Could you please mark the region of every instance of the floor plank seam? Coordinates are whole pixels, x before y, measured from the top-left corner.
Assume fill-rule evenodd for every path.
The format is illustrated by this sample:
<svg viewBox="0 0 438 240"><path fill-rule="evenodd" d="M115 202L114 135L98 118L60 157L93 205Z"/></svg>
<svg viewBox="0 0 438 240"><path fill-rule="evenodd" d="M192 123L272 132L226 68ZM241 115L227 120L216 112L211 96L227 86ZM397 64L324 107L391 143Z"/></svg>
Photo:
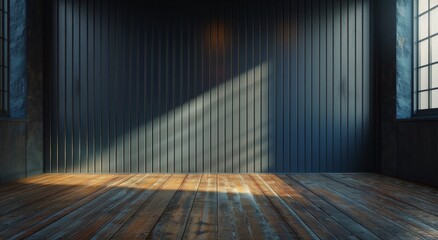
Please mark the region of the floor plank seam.
<svg viewBox="0 0 438 240"><path fill-rule="evenodd" d="M288 222L281 213L281 212L275 205L270 198L266 194L263 190L261 190L265 196L270 202L272 206L284 221L287 222L289 227L291 231L295 233L295 234L299 239L299 234L297 233L295 229L292 228ZM312 232L312 233L316 238L316 234L311 231L305 223L298 217L301 221L301 222L306 228L306 230ZM257 186L261 187L260 186L256 181L254 181L254 177L251 175L250 175ZM287 205L281 198L280 200L283 204L284 205L288 206ZM288 207L290 211L294 212L293 210ZM273 191L272 188L271 190ZM295 215L296 217L296 212Z"/></svg>
<svg viewBox="0 0 438 240"><path fill-rule="evenodd" d="M200 180L199 179L199 183L196 191L196 193L192 203L189 211L187 220L184 230L182 234L182 236L185 236L186 234L187 229L191 214L192 214L192 211L195 203L198 196L199 190L200 185L205 175L206 174L202 174L202 176Z"/></svg>
<svg viewBox="0 0 438 240"><path fill-rule="evenodd" d="M292 196L291 196L285 188L281 186L274 180L269 176L271 180L272 180L281 188L295 201L297 201L297 202L306 212L307 213L315 219L315 221L319 222L320 225L324 226L326 230L330 232L331 234L335 236L336 234L330 230L330 228L325 224L306 207L304 206L299 202ZM316 206L315 207L321 210L321 211L323 210ZM293 188L292 186L288 185L289 186L292 188ZM311 202L310 199L309 202ZM304 195L303 197L305 198ZM348 231L347 228L346 230ZM303 219L302 221L304 221Z"/></svg>
<svg viewBox="0 0 438 240"><path fill-rule="evenodd" d="M114 235L116 235L119 231L121 229L125 226L134 215L136 215L137 211L139 211L142 207L143 205L147 203L147 201L145 201L138 207L136 211L135 211L128 217L124 223L119 226L117 230L113 231L114 232L110 235L112 236L108 236L108 239L113 239ZM155 190L154 191L148 198L149 199L160 189L173 174L169 174L171 175L167 176L166 181L162 181L164 182ZM96 235L98 233L97 231Z"/></svg>
<svg viewBox="0 0 438 240"><path fill-rule="evenodd" d="M183 180L178 188L173 194L172 196L166 205L162 213L166 212L174 196L176 195L183 185L186 179L188 178L189 174L185 174L185 176ZM148 235L149 236L145 236L146 239L149 239L149 237L153 232L157 224L160 220L162 218L163 214L161 214L159 218L155 221L155 223L151 229L151 230Z"/></svg>

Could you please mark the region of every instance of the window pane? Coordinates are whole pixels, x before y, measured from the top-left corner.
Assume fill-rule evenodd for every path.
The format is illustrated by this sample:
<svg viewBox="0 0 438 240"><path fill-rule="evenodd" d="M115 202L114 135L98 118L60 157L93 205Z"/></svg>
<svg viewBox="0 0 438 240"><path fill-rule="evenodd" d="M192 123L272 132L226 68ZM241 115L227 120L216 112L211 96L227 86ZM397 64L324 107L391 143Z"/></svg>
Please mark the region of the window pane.
<svg viewBox="0 0 438 240"><path fill-rule="evenodd" d="M429 13L427 13L419 18L418 27L418 36L419 40L423 39L429 36L429 23L428 19L429 17Z"/></svg>
<svg viewBox="0 0 438 240"><path fill-rule="evenodd" d="M422 109L426 109L430 108L427 106L429 106L428 101L428 92L422 92L420 93L419 94L419 107L420 111Z"/></svg>
<svg viewBox="0 0 438 240"><path fill-rule="evenodd" d="M438 36L436 36L431 39L431 55L432 53L431 59L431 63L436 62L438 61Z"/></svg>
<svg viewBox="0 0 438 240"><path fill-rule="evenodd" d="M428 72L428 67L424 67L419 70L419 83L418 90L425 90L429 88L428 83L428 76L429 70Z"/></svg>
<svg viewBox="0 0 438 240"><path fill-rule="evenodd" d="M419 64L420 66L425 65L429 63L428 59L429 57L429 52L428 48L429 40L425 40L419 43Z"/></svg>
<svg viewBox="0 0 438 240"><path fill-rule="evenodd" d="M432 69L431 76L432 88L438 88L438 64L434 64L431 68Z"/></svg>
<svg viewBox="0 0 438 240"><path fill-rule="evenodd" d="M431 108L438 108L438 90L433 90L431 93Z"/></svg>
<svg viewBox="0 0 438 240"><path fill-rule="evenodd" d="M437 62L438 60L438 36L434 36L436 37L431 38L430 46L432 49L431 48L432 57L431 55L432 59L431 57L432 62L430 63Z"/></svg>
<svg viewBox="0 0 438 240"><path fill-rule="evenodd" d="M430 0L430 8L435 7L433 6L438 6L438 0Z"/></svg>
<svg viewBox="0 0 438 240"><path fill-rule="evenodd" d="M418 12L419 14L427 10L428 10L428 0L418 0Z"/></svg>
<svg viewBox="0 0 438 240"><path fill-rule="evenodd" d="M430 35L432 35L438 33L438 8L437 8L432 11L431 10L430 17L430 23L431 21L430 30Z"/></svg>

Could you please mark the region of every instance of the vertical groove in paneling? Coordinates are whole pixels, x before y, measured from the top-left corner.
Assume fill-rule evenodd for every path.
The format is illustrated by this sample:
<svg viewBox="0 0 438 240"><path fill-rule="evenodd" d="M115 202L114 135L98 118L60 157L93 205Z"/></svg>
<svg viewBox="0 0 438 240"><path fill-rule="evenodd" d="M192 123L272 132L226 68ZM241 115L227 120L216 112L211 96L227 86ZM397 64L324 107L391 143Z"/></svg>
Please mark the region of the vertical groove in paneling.
<svg viewBox="0 0 438 240"><path fill-rule="evenodd" d="M179 3L140 3L136 1L63 0L52 2L52 47L50 100L46 101L49 109L47 168L48 172L250 172L317 172L368 171L373 169L371 137L372 133L371 105L369 0L217 1L195 5L189 2Z"/></svg>
<svg viewBox="0 0 438 240"><path fill-rule="evenodd" d="M68 112L67 105L67 88L68 90L67 83L67 72L68 60L67 53L68 49L71 49L67 46L67 17L68 19L67 12L67 3L68 2L64 1L64 10L63 8L65 18L63 18L64 32L60 34L63 35L63 40L60 41L64 43L63 44L64 48L60 51L63 51L63 55L62 59L64 60L64 64L62 64L63 68L63 77L61 81L63 82L63 104L61 107L63 110L63 145L63 160L61 160L63 163L62 168L62 172L66 172L67 170L67 160L68 162L67 155L68 157L67 149L68 145L67 140L68 136L67 135L67 110Z"/></svg>
<svg viewBox="0 0 438 240"><path fill-rule="evenodd" d="M56 56L54 52L55 52L56 47L54 47L54 38L57 35L52 35L46 34L51 32L50 29L55 28L53 19L51 19L54 14L53 5L46 5L44 11L46 13L44 16L44 20L49 27L44 30L44 42L46 42L42 45L46 48L54 48L52 52L48 52L51 54L49 58L50 64L43 65L44 73L49 76L48 81L44 82L44 87L46 94L43 98L45 107L50 106L49 111L53 111L54 108L53 103L53 97L56 93L53 89L54 84L48 82L54 79L54 60ZM44 171L48 172L52 172L51 166L53 155L53 129L53 118L54 114L51 114L46 120L43 124L43 129L46 129L43 140L44 151L43 158L46 159L43 163L43 167Z"/></svg>
<svg viewBox="0 0 438 240"><path fill-rule="evenodd" d="M321 38L320 31L319 16L320 18L319 0L317 1L313 1L312 8L313 13L312 18L312 56L311 54L312 62L312 112L311 114L312 118L311 122L312 126L312 138L311 142L312 148L312 164L311 171L320 172L320 157L319 153L321 148L320 143L320 134L319 123L321 118L323 117L320 112L319 100L321 96L320 87L320 58L319 43Z"/></svg>
<svg viewBox="0 0 438 240"><path fill-rule="evenodd" d="M110 106L109 104L110 100L109 91L110 87L109 62L109 23L109 4L103 4L102 7L102 46L102 91L103 95L102 100L102 142L103 150L102 156L103 160L102 167L102 172L106 173L110 172L111 164L111 157L110 153L111 149L110 142Z"/></svg>
<svg viewBox="0 0 438 240"><path fill-rule="evenodd" d="M311 56L312 52L312 37L311 20L312 12L311 8L312 2L310 1L305 1L304 18L304 38L305 40L303 48L304 48L304 60L303 58L304 66L303 70L304 72L303 84L304 86L304 100L303 98L304 106L303 116L304 118L304 159L304 171L308 171L311 166L312 162L311 133L311 125L312 97L311 93L312 87L312 74L311 70L312 64L311 65L312 60Z"/></svg>
<svg viewBox="0 0 438 240"><path fill-rule="evenodd" d="M327 7L328 11L327 24L326 22L327 28L327 62L326 67L327 65L327 107L328 117L327 115L328 122L326 130L327 130L327 150L328 148L327 157L327 171L334 171L334 108L334 97L333 93L334 85L334 52L334 42L333 44L334 36L334 4L333 0L327 0L329 6Z"/></svg>
<svg viewBox="0 0 438 240"><path fill-rule="evenodd" d="M88 153L87 157L88 161L87 168L87 172L94 172L94 148L95 144L94 143L94 105L93 101L94 97L93 91L94 87L94 78L93 74L94 66L92 59L94 58L94 48L92 42L93 35L94 31L94 26L93 22L94 20L92 12L94 8L94 3L90 2L87 2L87 50L86 48L87 54L87 100L86 98L87 106L87 139Z"/></svg>
<svg viewBox="0 0 438 240"><path fill-rule="evenodd" d="M369 129L373 126L371 122L373 118L371 111L372 102L371 101L371 90L372 83L370 80L371 74L370 57L371 41L370 43L371 34L368 34L371 32L370 21L370 8L371 0L363 0L363 12L362 10L363 18L363 40L364 42L362 46L363 60L363 79L368 82L363 83L363 105L364 123L363 134L364 152L363 150L365 160L368 162L368 166L367 170L371 170L376 167L374 164L373 155L369 153L373 150L370 142L373 135Z"/></svg>
<svg viewBox="0 0 438 240"><path fill-rule="evenodd" d="M80 107L80 146L80 172L87 172L86 165L87 167L87 150L88 146L87 142L87 121L88 117L87 112L87 96L88 98L87 89L88 88L86 75L87 73L87 36L87 1L81 0L80 2L79 23L79 40L80 44L79 55L79 67L80 71L79 75Z"/></svg>
<svg viewBox="0 0 438 240"><path fill-rule="evenodd" d="M76 130L76 123L75 102L76 98L75 85L75 56L76 52L75 45L75 36L76 34L75 29L76 25L75 18L75 2L72 2L68 5L67 10L71 16L69 18L68 30L68 34L66 38L69 52L68 53L68 58L70 62L68 64L68 82L69 84L67 90L69 94L67 96L69 103L69 107L67 120L70 121L67 125L71 128L66 132L70 135L69 140L70 141L68 149L70 150L70 158L68 172L75 172L75 166L76 148L75 136L77 135Z"/></svg>
<svg viewBox="0 0 438 240"><path fill-rule="evenodd" d="M320 135L319 137L320 151L319 159L320 167L319 171L324 172L328 171L328 165L327 150L328 140L327 142L328 131L327 129L329 121L328 120L328 112L327 108L328 96L327 92L328 84L328 73L327 54L327 49L328 45L327 34L328 30L327 25L328 15L327 13L328 9L327 0L320 0L320 17L319 22L320 26L320 55L319 59L320 69L320 104L320 116L319 121Z"/></svg>
<svg viewBox="0 0 438 240"><path fill-rule="evenodd" d="M289 42L290 50L290 91L290 109L291 113L290 126L291 130L290 137L290 167L289 172L298 172L298 60L297 62L298 56L298 0L294 0L290 6L290 38Z"/></svg>
<svg viewBox="0 0 438 240"><path fill-rule="evenodd" d="M303 1L298 1L297 14L297 46L297 107L296 105L298 119L297 120L297 126L298 130L297 137L297 172L304 172L305 148L305 137L304 139L305 131L305 107L304 103L305 91L304 71L305 47L304 49L305 41L305 21L304 16L305 5Z"/></svg>

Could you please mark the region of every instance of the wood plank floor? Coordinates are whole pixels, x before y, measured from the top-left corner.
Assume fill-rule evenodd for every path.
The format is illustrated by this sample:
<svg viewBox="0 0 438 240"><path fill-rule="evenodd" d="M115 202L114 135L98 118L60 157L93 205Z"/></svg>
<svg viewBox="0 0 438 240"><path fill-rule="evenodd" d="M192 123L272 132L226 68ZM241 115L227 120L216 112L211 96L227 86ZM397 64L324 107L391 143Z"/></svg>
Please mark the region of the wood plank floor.
<svg viewBox="0 0 438 240"><path fill-rule="evenodd" d="M120 239L298 239L438 239L438 189L375 174L296 174L288 175L266 174L151 174L125 175L75 175L48 174L29 178L0 186L0 239Z"/></svg>

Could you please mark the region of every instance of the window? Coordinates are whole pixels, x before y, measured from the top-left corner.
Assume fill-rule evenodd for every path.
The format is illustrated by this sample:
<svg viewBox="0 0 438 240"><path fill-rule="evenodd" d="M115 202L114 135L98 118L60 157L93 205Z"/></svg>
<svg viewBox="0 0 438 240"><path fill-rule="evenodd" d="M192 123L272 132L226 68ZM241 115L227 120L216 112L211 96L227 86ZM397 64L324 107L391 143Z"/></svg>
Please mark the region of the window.
<svg viewBox="0 0 438 240"><path fill-rule="evenodd" d="M417 26L416 33L416 45L417 49L416 70L416 74L417 84L416 88L417 104L416 109L417 107L418 112L425 112L423 110L438 109L438 0L417 0L415 14Z"/></svg>
<svg viewBox="0 0 438 240"><path fill-rule="evenodd" d="M0 115L6 115L9 111L9 50L9 1L5 0L0 0Z"/></svg>

